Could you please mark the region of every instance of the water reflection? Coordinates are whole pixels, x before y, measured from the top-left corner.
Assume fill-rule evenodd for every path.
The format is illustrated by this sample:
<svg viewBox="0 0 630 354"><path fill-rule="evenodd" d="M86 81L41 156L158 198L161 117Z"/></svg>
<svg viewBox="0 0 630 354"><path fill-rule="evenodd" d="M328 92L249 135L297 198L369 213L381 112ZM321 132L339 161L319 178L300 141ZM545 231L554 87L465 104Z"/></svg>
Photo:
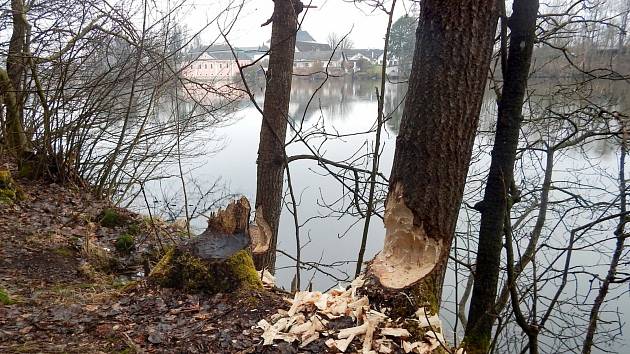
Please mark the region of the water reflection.
<svg viewBox="0 0 630 354"><path fill-rule="evenodd" d="M375 80L357 80L333 78L325 82L318 80L295 79L292 84L291 104L290 115L293 122L300 124L308 124L317 119L324 117L332 122L348 121L356 118L350 114L353 105L363 102L377 102L376 88L380 86L380 82ZM386 102L391 107L400 103L404 98L404 84L389 84L386 88Z"/></svg>

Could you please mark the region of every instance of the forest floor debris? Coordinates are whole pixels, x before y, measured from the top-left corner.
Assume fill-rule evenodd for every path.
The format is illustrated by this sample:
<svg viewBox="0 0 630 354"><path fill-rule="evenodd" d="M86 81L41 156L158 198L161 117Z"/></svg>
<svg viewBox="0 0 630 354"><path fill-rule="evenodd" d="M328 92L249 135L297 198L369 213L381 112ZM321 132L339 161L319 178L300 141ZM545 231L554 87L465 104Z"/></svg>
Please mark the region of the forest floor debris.
<svg viewBox="0 0 630 354"><path fill-rule="evenodd" d="M293 299L287 299L290 305L289 310L279 309L269 320L263 319L258 322L258 327L264 330L262 337L265 345L270 346L278 342L299 343L300 348L309 349L310 344L321 340L331 352L347 352L368 354L387 353L416 353L420 354L431 353L436 349L446 345L438 316L427 313L423 307L418 310L416 319L395 320L370 307L368 296L357 296L357 290L364 284L361 277L354 280L347 289L341 288L325 293L314 291L296 292ZM415 322L413 327L422 331L422 335L414 340L412 334L405 327L410 321Z"/></svg>
<svg viewBox="0 0 630 354"><path fill-rule="evenodd" d="M122 209L112 209L108 203L93 197L82 190L43 181L32 181L16 178L16 182L24 191L26 199L0 205L0 287L4 301L0 301L0 353L274 353L283 349L262 348L261 329L255 328L258 321L275 313L278 308L289 307L283 299L286 293L274 289L209 296L203 294L191 295L175 290L156 288L144 280L140 254L151 253L151 238L157 231L165 242L178 236L181 228L155 220L156 230L141 216ZM108 272L98 269L85 259L95 251L115 262L115 268ZM133 247L127 244L123 253L116 250L116 243L122 235L133 235ZM111 222L111 210L121 215L124 222ZM6 161L0 161L0 168L15 170L15 166ZM101 223L105 215L109 220Z"/></svg>

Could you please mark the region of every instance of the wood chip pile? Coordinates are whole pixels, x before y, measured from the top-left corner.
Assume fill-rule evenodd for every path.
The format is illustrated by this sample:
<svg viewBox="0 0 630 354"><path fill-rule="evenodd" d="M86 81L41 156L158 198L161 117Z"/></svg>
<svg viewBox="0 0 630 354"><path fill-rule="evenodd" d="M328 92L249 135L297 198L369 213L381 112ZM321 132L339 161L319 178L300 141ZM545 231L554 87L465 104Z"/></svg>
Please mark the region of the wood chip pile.
<svg viewBox="0 0 630 354"><path fill-rule="evenodd" d="M441 322L437 316L426 313L423 307L416 312L417 319L412 319L418 327L426 331L426 335L419 341L410 341L410 332L382 313L370 308L367 296L357 297L357 289L363 285L363 278L356 278L348 289L334 289L327 293L303 291L295 293L294 299L287 299L291 305L289 311L281 310L270 318L271 323L264 319L257 324L264 332L262 336L265 345L272 345L275 341L298 342L301 349L319 338L327 338L325 343L331 350L344 353L351 348L351 343L355 341L352 351L366 354L389 353L399 352L400 348L406 353L431 353L442 345L446 345L442 332ZM337 326L329 326L334 320L351 317L356 326L342 329L333 329Z"/></svg>
<svg viewBox="0 0 630 354"><path fill-rule="evenodd" d="M264 287L269 288L273 288L275 285L275 277L266 269L262 271L257 271L258 275L262 282Z"/></svg>

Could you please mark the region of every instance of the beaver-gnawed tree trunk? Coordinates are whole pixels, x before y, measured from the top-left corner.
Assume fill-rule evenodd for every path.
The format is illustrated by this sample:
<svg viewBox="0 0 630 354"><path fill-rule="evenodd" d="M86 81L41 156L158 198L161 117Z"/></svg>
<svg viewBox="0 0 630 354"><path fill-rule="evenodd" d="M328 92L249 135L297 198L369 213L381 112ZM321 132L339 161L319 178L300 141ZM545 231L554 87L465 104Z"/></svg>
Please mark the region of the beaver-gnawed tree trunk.
<svg viewBox="0 0 630 354"><path fill-rule="evenodd" d="M386 234L384 248L368 266L366 290L376 302L392 308L392 317L412 315L420 306L427 306L434 314L439 308L443 280L473 146L492 50L498 14L497 0L422 0L412 69L408 92L396 146L384 219Z"/></svg>
<svg viewBox="0 0 630 354"><path fill-rule="evenodd" d="M481 213L481 222L474 280L474 285L465 336L466 349L468 353L487 353L491 342L492 328L497 315L494 310L501 262L501 252L503 241L504 220L518 194L514 188L513 173L522 119L522 111L526 90L535 36L536 22L539 4L537 0L515 0L513 4L513 12L508 22L508 26L511 30L508 55L503 79L504 83L498 105L498 118L490 168L483 201L477 206Z"/></svg>
<svg viewBox="0 0 630 354"><path fill-rule="evenodd" d="M249 225L250 206L248 200L244 197L237 201L231 202L225 210L220 210L209 219L207 230L186 243L170 249L150 273L150 279L161 286L182 289L192 292L222 293L243 289L249 290L256 289L262 289L262 283L254 267L250 249L256 246L251 244L251 238L249 234Z"/></svg>
<svg viewBox="0 0 630 354"><path fill-rule="evenodd" d="M302 11L303 5L299 0L274 0L275 5L272 17L272 31L268 72L257 162L257 186L255 207L257 222L260 227L269 229L271 233L268 237L268 246L267 251L255 257L255 264L258 269L266 268L273 272L276 258L276 247L280 215L282 207L283 182L285 166L285 144L291 87L296 32L298 20L297 16Z"/></svg>

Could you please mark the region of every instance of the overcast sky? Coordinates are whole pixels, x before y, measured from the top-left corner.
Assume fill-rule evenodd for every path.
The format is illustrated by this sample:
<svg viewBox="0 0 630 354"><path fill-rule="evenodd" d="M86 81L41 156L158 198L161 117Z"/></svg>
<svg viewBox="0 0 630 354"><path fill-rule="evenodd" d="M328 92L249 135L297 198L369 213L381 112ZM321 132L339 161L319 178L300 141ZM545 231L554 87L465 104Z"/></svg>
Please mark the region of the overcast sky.
<svg viewBox="0 0 630 354"><path fill-rule="evenodd" d="M312 0L312 5L318 7L307 11L302 24L302 29L307 31L319 42L325 43L329 33L333 32L343 34L352 31L350 37L354 43L356 48L382 48L387 21L387 16L381 11L376 11L364 4L357 5L343 0ZM270 38L271 25L260 27L271 15L273 11L273 0L246 0L245 4L228 39L235 45L242 46L253 46L262 44ZM230 0L193 0L188 6L184 16L186 24L190 30L197 30L203 26L219 12L231 4ZM409 11L411 2L398 0L395 19ZM216 24L210 26L202 37L202 43L207 44L217 35ZM234 18L235 14L233 10L230 15L222 16L222 23Z"/></svg>

